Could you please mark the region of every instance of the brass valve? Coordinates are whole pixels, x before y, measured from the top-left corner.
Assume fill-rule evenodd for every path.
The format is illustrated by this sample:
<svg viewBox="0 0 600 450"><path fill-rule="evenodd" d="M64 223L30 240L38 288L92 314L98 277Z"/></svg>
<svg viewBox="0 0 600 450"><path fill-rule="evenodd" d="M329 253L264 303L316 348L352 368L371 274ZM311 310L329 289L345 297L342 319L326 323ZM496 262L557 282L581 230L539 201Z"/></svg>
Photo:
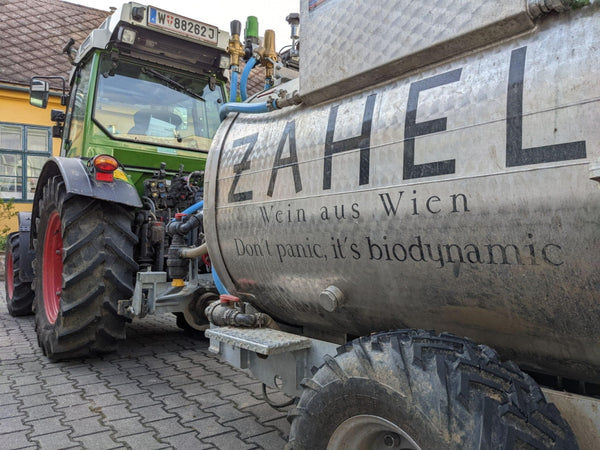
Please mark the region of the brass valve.
<svg viewBox="0 0 600 450"><path fill-rule="evenodd" d="M274 66L277 60L277 54L275 48L275 32L272 30L266 30L265 33L263 45L257 49L257 52L260 56L260 64L265 67L267 80L272 80L274 73Z"/></svg>
<svg viewBox="0 0 600 450"><path fill-rule="evenodd" d="M228 43L227 51L230 56L230 69L239 71L239 58L244 56L244 47L240 40L241 22L235 20L230 23L231 32L231 36Z"/></svg>

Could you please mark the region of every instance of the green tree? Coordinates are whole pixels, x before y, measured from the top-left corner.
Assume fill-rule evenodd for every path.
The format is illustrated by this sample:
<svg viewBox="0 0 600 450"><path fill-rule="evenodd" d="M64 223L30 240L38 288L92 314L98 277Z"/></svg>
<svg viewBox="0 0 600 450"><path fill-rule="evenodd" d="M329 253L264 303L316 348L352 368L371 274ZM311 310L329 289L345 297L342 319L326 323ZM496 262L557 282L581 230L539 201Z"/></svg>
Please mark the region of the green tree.
<svg viewBox="0 0 600 450"><path fill-rule="evenodd" d="M8 234L10 233L11 229L7 222L12 218L17 215L17 211L15 211L14 203L14 199L5 200L0 198L0 220L3 224L2 228L0 228L0 251L4 251L6 249L6 245Z"/></svg>

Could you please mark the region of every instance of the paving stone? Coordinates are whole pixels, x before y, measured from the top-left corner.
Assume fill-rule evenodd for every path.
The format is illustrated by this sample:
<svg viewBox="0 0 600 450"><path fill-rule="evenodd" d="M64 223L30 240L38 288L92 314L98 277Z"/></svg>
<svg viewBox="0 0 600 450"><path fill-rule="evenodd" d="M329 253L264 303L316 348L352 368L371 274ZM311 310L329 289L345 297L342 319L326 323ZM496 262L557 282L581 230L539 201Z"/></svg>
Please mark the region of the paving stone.
<svg viewBox="0 0 600 450"><path fill-rule="evenodd" d="M218 392L221 397L226 398L233 395L242 394L248 391L239 388L233 384L223 380L222 383L210 386L210 390L211 389Z"/></svg>
<svg viewBox="0 0 600 450"><path fill-rule="evenodd" d="M57 408L62 408L77 405L89 403L89 400L83 399L79 393L74 393L70 394L55 397L51 400L56 403Z"/></svg>
<svg viewBox="0 0 600 450"><path fill-rule="evenodd" d="M209 412L220 418L220 422L224 424L232 420L235 420L249 415L249 413L236 409L234 404L230 402L210 408L205 409Z"/></svg>
<svg viewBox="0 0 600 450"><path fill-rule="evenodd" d="M247 438L247 441L255 443L262 449L283 449L287 443L286 439L282 438L278 432L273 432L251 437Z"/></svg>
<svg viewBox="0 0 600 450"><path fill-rule="evenodd" d="M88 402L85 402L80 404L74 405L66 406L62 408L56 408L55 410L61 413L63 417L63 421L70 421L78 419L82 419L95 416L99 414L103 409L99 407L95 407Z"/></svg>
<svg viewBox="0 0 600 450"><path fill-rule="evenodd" d="M96 415L96 416L83 419L79 419L67 422L64 422L64 424L73 430L71 437L76 440L78 437L107 431L111 432L115 431L100 422L100 417Z"/></svg>
<svg viewBox="0 0 600 450"><path fill-rule="evenodd" d="M136 368L143 367L143 366L140 362L135 359L127 358L129 359L123 359L118 361L114 361L114 363L118 365L121 369L125 369L126 370L132 368Z"/></svg>
<svg viewBox="0 0 600 450"><path fill-rule="evenodd" d="M77 378L78 382L85 378L83 377L90 376L97 376L97 373L91 368L87 364L83 365L76 362L72 364L67 363L61 363L64 364L61 368L62 371L67 374L71 377Z"/></svg>
<svg viewBox="0 0 600 450"><path fill-rule="evenodd" d="M234 428L237 432L241 439L245 439L249 437L264 434L269 432L274 431L272 427L267 427L261 424L256 417L252 416L248 416L246 417L231 421L227 421L226 425Z"/></svg>
<svg viewBox="0 0 600 450"><path fill-rule="evenodd" d="M19 404L20 400L17 400L14 392L9 392L11 393L0 394L0 405L17 404Z"/></svg>
<svg viewBox="0 0 600 450"><path fill-rule="evenodd" d="M46 434L68 430L68 428L61 423L59 415L55 417L52 417L30 421L27 424L33 428L33 430L30 434L31 437L34 437Z"/></svg>
<svg viewBox="0 0 600 450"><path fill-rule="evenodd" d="M134 383L136 381L132 379L126 374L122 373L117 373L109 375L105 375L102 372L102 380L108 385L112 388L124 384Z"/></svg>
<svg viewBox="0 0 600 450"><path fill-rule="evenodd" d="M173 378L181 376L185 376L186 375L172 366L166 366L164 367L163 367L152 369L155 374L160 377L164 379L166 379L165 378L170 380Z"/></svg>
<svg viewBox="0 0 600 450"><path fill-rule="evenodd" d="M181 424L178 417L169 418L155 421L149 423L145 423L145 427L151 428L157 431L158 435L162 437L168 437L173 435L186 433L195 430L192 428L188 427Z"/></svg>
<svg viewBox="0 0 600 450"><path fill-rule="evenodd" d="M149 391L141 388L140 387L137 382L129 382L131 383L122 384L111 386L113 390L117 392L117 395L121 398L138 394L149 395Z"/></svg>
<svg viewBox="0 0 600 450"><path fill-rule="evenodd" d="M17 392L19 397L30 395L39 394L45 394L49 393L42 385L38 380L38 383L34 384L25 385L17 386L14 388Z"/></svg>
<svg viewBox="0 0 600 450"><path fill-rule="evenodd" d="M215 384L216 385L227 383L227 380L224 379L217 374L213 372L208 372L207 374L200 377L196 377L195 379L199 380L204 386L208 388L212 388Z"/></svg>
<svg viewBox="0 0 600 450"><path fill-rule="evenodd" d="M153 431L149 428L144 426L141 422L141 417L138 416L130 418L117 420L106 420L105 424L115 430L114 438L118 440L121 436L125 436L148 432L149 431Z"/></svg>
<svg viewBox="0 0 600 450"><path fill-rule="evenodd" d="M161 375L161 377L168 379L169 384L174 388L180 386L187 384L190 384L196 382L196 381L185 375L181 375L169 376L165 377Z"/></svg>
<svg viewBox="0 0 600 450"><path fill-rule="evenodd" d="M146 366L142 365L138 365L135 367L129 368L124 371L129 375L131 379L136 380L138 377L147 375L148 373L148 369Z"/></svg>
<svg viewBox="0 0 600 450"><path fill-rule="evenodd" d="M166 363L161 359L157 358L153 356L143 356L137 358L139 362L145 366L149 369L154 370L154 369L163 368L167 367Z"/></svg>
<svg viewBox="0 0 600 450"><path fill-rule="evenodd" d="M189 421L191 421L210 416L211 414L199 408L197 404L192 404L187 406L177 408L169 409L169 412L173 413L180 417L182 423Z"/></svg>
<svg viewBox="0 0 600 450"><path fill-rule="evenodd" d="M70 382L65 373L61 373L56 375L50 376L44 376L44 383L46 387L47 387L64 384L66 383L70 383Z"/></svg>
<svg viewBox="0 0 600 450"><path fill-rule="evenodd" d="M13 385L14 386L21 386L35 384L39 384L40 382L36 375L22 375L20 376L12 377Z"/></svg>
<svg viewBox="0 0 600 450"><path fill-rule="evenodd" d="M244 392L236 395L228 396L226 399L234 404L236 408L241 409L260 404L264 402L264 399L259 399L249 392Z"/></svg>
<svg viewBox="0 0 600 450"><path fill-rule="evenodd" d="M59 450L73 448L81 448L81 444L79 442L71 440L69 436L70 431L63 431L59 432L51 433L36 437L31 439L32 442L38 442L40 447L45 450Z"/></svg>
<svg viewBox="0 0 600 450"><path fill-rule="evenodd" d="M193 428L199 433L198 437L204 441L204 438L218 435L234 431L233 428L219 424L216 417L212 416L201 419L184 424L188 427Z"/></svg>
<svg viewBox="0 0 600 450"><path fill-rule="evenodd" d="M106 431L106 432L91 434L83 436L77 438L77 441L80 441L84 449L89 450L110 450L118 448L122 448L123 444L114 441L111 437L111 432ZM144 448L143 446L138 448Z"/></svg>
<svg viewBox="0 0 600 450"><path fill-rule="evenodd" d="M142 422L144 423L158 420L162 420L170 417L174 417L174 414L166 411L162 405L156 404L158 405L152 405L132 410L134 412L142 417Z"/></svg>
<svg viewBox="0 0 600 450"><path fill-rule="evenodd" d="M198 404L200 408L205 409L215 406L221 405L229 402L219 397L213 392L209 392L209 393L198 396L190 398Z"/></svg>
<svg viewBox="0 0 600 450"><path fill-rule="evenodd" d="M123 404L103 407L98 410L104 421L117 420L125 418L133 417L137 416L128 409L128 404L124 403Z"/></svg>
<svg viewBox="0 0 600 450"><path fill-rule="evenodd" d="M41 405L29 408L22 408L21 411L26 414L27 419L25 420L26 424L28 421L58 416L63 416L55 407L54 403L49 403L51 404ZM0 411L5 409L4 406Z"/></svg>
<svg viewBox="0 0 600 450"><path fill-rule="evenodd" d="M150 391L152 397L156 399L162 399L162 397L179 393L180 395L182 394L168 385L167 381L162 383L156 384L148 387L147 390Z"/></svg>
<svg viewBox="0 0 600 450"><path fill-rule="evenodd" d="M138 408L145 407L151 405L155 405L161 403L157 400L155 400L150 397L149 393L145 392L140 393L132 395L124 396L122 398L126 403L130 405L130 409L133 410Z"/></svg>
<svg viewBox="0 0 600 450"><path fill-rule="evenodd" d="M173 394L162 396L158 399L164 406L165 409L168 410L173 408L177 408L182 406L186 406L193 403L193 401L183 396L183 394L179 392L176 392Z"/></svg>
<svg viewBox="0 0 600 450"><path fill-rule="evenodd" d="M68 394L79 393L79 394L83 393L82 390L74 387L73 383L65 383L63 384L53 385L45 387L45 390L49 392L49 397L53 397L62 396Z"/></svg>
<svg viewBox="0 0 600 450"><path fill-rule="evenodd" d="M157 440L152 432L146 432L148 433L137 434L129 436L120 437L119 441L124 443L130 448L138 448L147 450L156 449L161 449L168 448L168 444Z"/></svg>
<svg viewBox="0 0 600 450"><path fill-rule="evenodd" d="M105 393L97 395L94 395L87 397L87 401L94 407L102 407L115 405L124 403L123 401L117 397L115 393L109 392L111 393Z"/></svg>
<svg viewBox="0 0 600 450"><path fill-rule="evenodd" d="M209 393L214 396L215 392L211 390L206 388L201 382L195 382L188 384L182 385L177 387L178 390L182 392L184 396L189 397L200 395L208 394Z"/></svg>
<svg viewBox="0 0 600 450"><path fill-rule="evenodd" d="M87 398L94 396L97 396L105 394L114 394L115 390L108 386L104 383L96 383L88 385L81 385L80 388L84 396Z"/></svg>
<svg viewBox="0 0 600 450"><path fill-rule="evenodd" d="M104 383L107 381L100 378L98 373L93 372L93 373L86 375L80 375L74 376L72 375L69 377L75 381L77 387L81 387L95 384L100 383Z"/></svg>
<svg viewBox="0 0 600 450"><path fill-rule="evenodd" d="M287 418L287 413L285 417L281 417L273 420L262 422L266 426L276 428L281 434L283 436L287 439L289 432L290 428L290 424Z"/></svg>
<svg viewBox="0 0 600 450"><path fill-rule="evenodd" d="M248 412L259 418L261 423L287 416L287 410L278 410L274 409L265 403L261 404L257 405L246 408L244 410Z"/></svg>
<svg viewBox="0 0 600 450"><path fill-rule="evenodd" d="M112 375L121 373L121 369L117 366L110 360L95 359L88 362L90 368L99 373L104 377Z"/></svg>
<svg viewBox="0 0 600 450"><path fill-rule="evenodd" d="M14 432L10 433L6 433L0 434L0 449L17 449L24 448L31 445L32 441L28 439L26 433L22 432Z"/></svg>
<svg viewBox="0 0 600 450"><path fill-rule="evenodd" d="M225 434L209 437L203 439L204 442L208 442L214 445L219 449L223 449L227 448L239 450L247 450L256 448L256 444L249 444L239 439L235 432L231 432Z"/></svg>
<svg viewBox="0 0 600 450"><path fill-rule="evenodd" d="M16 417L11 417L0 419L0 432L5 433L11 433L17 431L30 430L30 426L24 423L23 419L26 418L24 414Z"/></svg>
<svg viewBox="0 0 600 450"><path fill-rule="evenodd" d="M21 405L17 403L6 405L0 405L0 419L12 418L23 415L23 411L21 411ZM0 433L2 432L0 429Z"/></svg>
<svg viewBox="0 0 600 450"><path fill-rule="evenodd" d="M198 439L198 432L193 432L160 438L174 448L180 450L196 450L211 449L215 447L213 445L204 443ZM223 447L226 448L231 448L229 447Z"/></svg>

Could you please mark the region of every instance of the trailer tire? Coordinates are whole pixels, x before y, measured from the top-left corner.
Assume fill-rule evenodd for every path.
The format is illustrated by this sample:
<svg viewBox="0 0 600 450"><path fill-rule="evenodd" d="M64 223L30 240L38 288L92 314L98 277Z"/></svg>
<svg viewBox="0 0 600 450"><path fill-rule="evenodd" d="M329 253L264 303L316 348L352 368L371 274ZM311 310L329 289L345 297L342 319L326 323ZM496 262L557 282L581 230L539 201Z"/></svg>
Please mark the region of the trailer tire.
<svg viewBox="0 0 600 450"><path fill-rule="evenodd" d="M491 348L448 334L440 334L419 330L402 330L359 338L339 348L336 358L326 357L322 367L313 370L314 378L302 380L304 390L297 405L288 415L292 423L287 449L394 448L412 449L445 448L467 449L496 448L577 449L574 434L553 404L548 404L536 383L511 362L501 363L496 353Z"/></svg>
<svg viewBox="0 0 600 450"><path fill-rule="evenodd" d="M59 360L89 356L114 350L120 340L125 338L125 318L117 314L118 300L130 298L133 291L134 275L138 268L133 258L133 251L138 239L131 230L133 213L121 205L75 195L68 196L62 178L56 175L45 184L39 205L39 216L36 220L37 238L34 242L36 250L34 269L36 328L38 342L44 353L50 360Z"/></svg>
<svg viewBox="0 0 600 450"><path fill-rule="evenodd" d="M34 293L32 289L31 282L22 281L20 275L20 239L18 231L9 234L7 238L5 256L5 286L7 306L8 312L13 316L22 316L32 314L32 306L34 297Z"/></svg>

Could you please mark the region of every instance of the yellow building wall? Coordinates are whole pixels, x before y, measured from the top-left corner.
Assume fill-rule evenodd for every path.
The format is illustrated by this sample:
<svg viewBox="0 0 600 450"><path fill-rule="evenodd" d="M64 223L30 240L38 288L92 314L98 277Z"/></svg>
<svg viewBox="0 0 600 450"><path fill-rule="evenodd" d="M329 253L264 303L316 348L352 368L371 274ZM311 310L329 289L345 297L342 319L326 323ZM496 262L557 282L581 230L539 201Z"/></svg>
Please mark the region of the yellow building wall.
<svg viewBox="0 0 600 450"><path fill-rule="evenodd" d="M20 86L4 86L0 85L0 122L33 125L48 126L50 127L56 124L50 120L50 113L51 109L60 109L65 110L65 107L61 105L59 96L50 96L48 103L48 107L44 109L34 107L29 104L29 94L27 89ZM0 231L6 226L11 227L11 231L16 231L18 228L17 218L15 217L9 220L4 220L0 219ZM15 211L31 211L32 207L32 202L14 202ZM61 140L53 137L53 155L58 155L60 150Z"/></svg>

